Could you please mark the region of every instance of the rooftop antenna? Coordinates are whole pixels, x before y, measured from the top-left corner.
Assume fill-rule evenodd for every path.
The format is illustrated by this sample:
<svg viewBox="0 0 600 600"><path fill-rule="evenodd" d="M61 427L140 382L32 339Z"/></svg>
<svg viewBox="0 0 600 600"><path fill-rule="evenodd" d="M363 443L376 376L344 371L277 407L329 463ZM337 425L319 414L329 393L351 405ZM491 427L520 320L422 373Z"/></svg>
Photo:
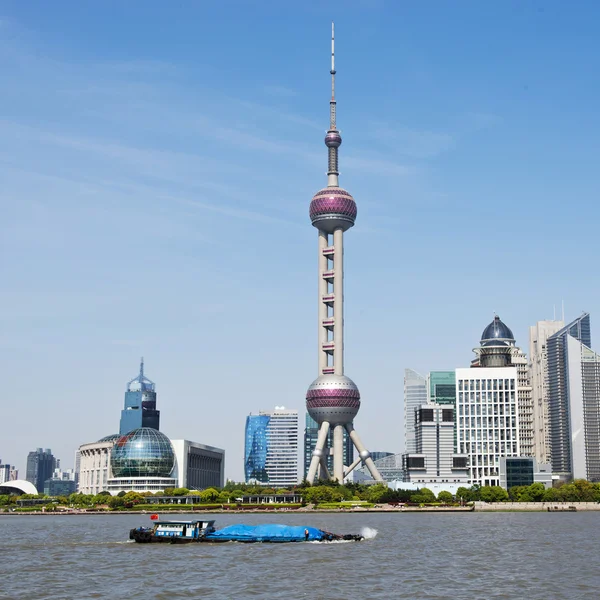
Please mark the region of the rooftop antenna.
<svg viewBox="0 0 600 600"><path fill-rule="evenodd" d="M140 370L140 379L143 379L144 377L144 359L145 358L141 357Z"/></svg>

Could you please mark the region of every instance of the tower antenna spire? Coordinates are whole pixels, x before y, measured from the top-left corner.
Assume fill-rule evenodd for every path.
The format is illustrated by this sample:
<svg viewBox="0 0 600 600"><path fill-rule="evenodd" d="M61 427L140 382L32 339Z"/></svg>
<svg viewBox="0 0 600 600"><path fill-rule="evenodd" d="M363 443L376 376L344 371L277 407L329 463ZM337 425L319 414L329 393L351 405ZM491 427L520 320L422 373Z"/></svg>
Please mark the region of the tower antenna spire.
<svg viewBox="0 0 600 600"><path fill-rule="evenodd" d="M144 375L144 359L145 358L141 357L140 368L140 379L143 379Z"/></svg>
<svg viewBox="0 0 600 600"><path fill-rule="evenodd" d="M338 154L338 149L342 141L341 135L337 129L336 120L335 78L336 71L335 67L334 28L334 24L332 21L331 44L331 89L330 112L330 126L325 139L325 142L328 148L328 187L339 187Z"/></svg>

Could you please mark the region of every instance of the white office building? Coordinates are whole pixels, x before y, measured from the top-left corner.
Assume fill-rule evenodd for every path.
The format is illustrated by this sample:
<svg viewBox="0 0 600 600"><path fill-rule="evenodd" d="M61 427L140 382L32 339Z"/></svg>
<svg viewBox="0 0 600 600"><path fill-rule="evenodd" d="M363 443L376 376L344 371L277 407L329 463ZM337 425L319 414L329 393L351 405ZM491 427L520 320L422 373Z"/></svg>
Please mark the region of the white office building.
<svg viewBox="0 0 600 600"><path fill-rule="evenodd" d="M299 419L297 410L283 407L276 407L271 411L261 411L257 414L250 414L246 420L245 443L245 461L244 465L246 482L256 483L276 488L296 485L299 481Z"/></svg>
<svg viewBox="0 0 600 600"><path fill-rule="evenodd" d="M459 487L468 485L469 478L468 463L468 457L464 454L454 454L454 446L455 412L454 407L435 404L424 404L415 409L413 418L416 447L416 453L406 453L402 457L403 481L415 483L433 490L438 489L440 484L448 484L441 487L454 494Z"/></svg>
<svg viewBox="0 0 600 600"><path fill-rule="evenodd" d="M472 485L500 485L499 466L501 457L520 457L517 393L518 376L516 367L481 368L460 368L456 370L457 390L457 445L459 453L467 455L468 459L469 480Z"/></svg>

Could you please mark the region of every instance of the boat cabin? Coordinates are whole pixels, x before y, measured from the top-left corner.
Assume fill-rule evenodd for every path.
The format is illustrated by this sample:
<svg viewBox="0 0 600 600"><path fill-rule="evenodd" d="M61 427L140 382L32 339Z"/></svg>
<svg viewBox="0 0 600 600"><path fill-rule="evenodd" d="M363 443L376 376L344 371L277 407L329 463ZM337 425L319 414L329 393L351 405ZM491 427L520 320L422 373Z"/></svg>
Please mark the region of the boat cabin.
<svg viewBox="0 0 600 600"><path fill-rule="evenodd" d="M161 537L196 539L203 537L206 533L210 533L214 531L214 520L207 521L199 520L191 521L162 521L155 524L154 529L154 535Z"/></svg>

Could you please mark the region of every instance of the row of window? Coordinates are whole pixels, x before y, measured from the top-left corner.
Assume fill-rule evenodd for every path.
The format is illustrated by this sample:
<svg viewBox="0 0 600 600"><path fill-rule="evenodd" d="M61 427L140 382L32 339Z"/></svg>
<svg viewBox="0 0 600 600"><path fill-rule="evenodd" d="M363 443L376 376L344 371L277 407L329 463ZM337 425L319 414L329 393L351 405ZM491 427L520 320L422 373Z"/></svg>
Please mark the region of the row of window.
<svg viewBox="0 0 600 600"><path fill-rule="evenodd" d="M458 380L458 387L459 391L466 390L466 391L487 390L515 390L515 380L511 378L504 379L488 379L466 380Z"/></svg>
<svg viewBox="0 0 600 600"><path fill-rule="evenodd" d="M508 415L512 416L516 415L516 407L514 404L507 406L503 404L468 404L464 405L459 405L459 409L458 412L459 416L482 416L501 416Z"/></svg>

